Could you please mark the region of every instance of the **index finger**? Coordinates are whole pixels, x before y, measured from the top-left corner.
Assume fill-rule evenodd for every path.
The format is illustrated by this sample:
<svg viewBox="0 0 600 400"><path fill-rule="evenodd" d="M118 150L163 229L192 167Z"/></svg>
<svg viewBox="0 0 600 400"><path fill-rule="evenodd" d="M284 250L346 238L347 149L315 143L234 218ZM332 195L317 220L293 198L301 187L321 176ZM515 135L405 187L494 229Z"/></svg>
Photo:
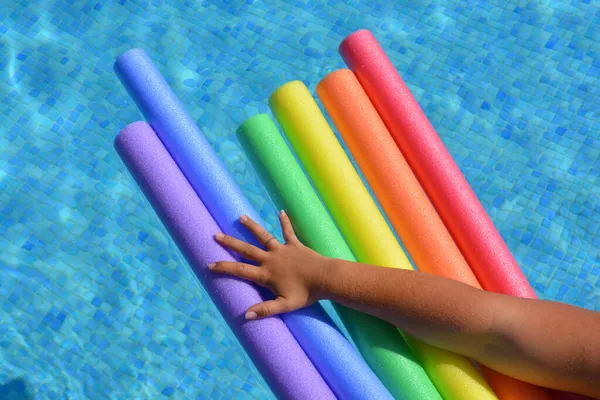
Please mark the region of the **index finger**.
<svg viewBox="0 0 600 400"><path fill-rule="evenodd" d="M250 218L246 216L241 216L240 221L258 240L263 246L269 250L273 250L282 245L274 236L261 226Z"/></svg>

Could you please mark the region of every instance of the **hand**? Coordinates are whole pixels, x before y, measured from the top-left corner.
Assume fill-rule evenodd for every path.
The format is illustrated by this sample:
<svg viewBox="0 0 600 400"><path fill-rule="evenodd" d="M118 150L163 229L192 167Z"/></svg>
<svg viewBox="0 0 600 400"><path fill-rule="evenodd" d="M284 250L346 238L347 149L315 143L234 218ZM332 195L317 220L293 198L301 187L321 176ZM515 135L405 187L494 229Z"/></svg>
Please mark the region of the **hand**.
<svg viewBox="0 0 600 400"><path fill-rule="evenodd" d="M245 259L257 263L259 267L241 262L221 261L208 266L212 271L223 273L249 280L269 289L276 295L275 299L254 305L246 312L246 319L264 318L273 315L292 311L315 303L323 294L325 272L328 266L328 259L320 255L302 244L297 238L289 218L285 212L281 211L279 216L285 241L282 245L276 238L254 221L245 216L240 217L240 222L251 231L261 244L265 247L266 251L230 236L220 233L215 236L216 241L223 246L237 252Z"/></svg>

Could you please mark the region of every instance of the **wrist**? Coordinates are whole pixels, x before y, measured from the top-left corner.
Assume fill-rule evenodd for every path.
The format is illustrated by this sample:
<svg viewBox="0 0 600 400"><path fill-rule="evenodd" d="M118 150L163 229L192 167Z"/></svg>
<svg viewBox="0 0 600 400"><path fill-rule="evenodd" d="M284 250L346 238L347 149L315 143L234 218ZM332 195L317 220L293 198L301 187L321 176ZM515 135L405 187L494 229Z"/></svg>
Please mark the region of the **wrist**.
<svg viewBox="0 0 600 400"><path fill-rule="evenodd" d="M331 296L331 287L333 279L337 275L336 271L338 267L338 264L336 259L326 257L322 257L318 271L318 276L315 289L315 295L319 300L321 299L330 300Z"/></svg>

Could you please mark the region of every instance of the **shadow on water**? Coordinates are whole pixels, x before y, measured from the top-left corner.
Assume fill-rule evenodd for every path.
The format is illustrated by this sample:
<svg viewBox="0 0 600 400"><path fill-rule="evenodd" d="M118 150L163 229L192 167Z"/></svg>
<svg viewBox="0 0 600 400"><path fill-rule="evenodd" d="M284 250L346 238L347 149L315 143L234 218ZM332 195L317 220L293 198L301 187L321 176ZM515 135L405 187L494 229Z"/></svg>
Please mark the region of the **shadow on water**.
<svg viewBox="0 0 600 400"><path fill-rule="evenodd" d="M0 400L32 400L33 396L29 393L27 389L26 384L23 378L16 378L4 383L0 384Z"/></svg>

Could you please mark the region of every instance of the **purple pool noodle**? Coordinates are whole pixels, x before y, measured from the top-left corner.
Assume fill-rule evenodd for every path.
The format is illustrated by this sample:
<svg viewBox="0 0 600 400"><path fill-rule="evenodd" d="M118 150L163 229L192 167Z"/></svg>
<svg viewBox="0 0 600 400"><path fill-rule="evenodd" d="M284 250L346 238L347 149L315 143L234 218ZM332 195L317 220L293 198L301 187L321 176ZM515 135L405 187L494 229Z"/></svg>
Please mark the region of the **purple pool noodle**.
<svg viewBox="0 0 600 400"><path fill-rule="evenodd" d="M233 278L212 273L207 267L209 263L221 260L233 260L232 256L214 241L214 236L219 230L217 225L182 173L150 126L144 122L136 122L127 126L115 139L115 148L136 181L168 230L199 280L242 345L277 397L284 399L335 399L334 395L280 318L274 317L253 321L246 321L244 317L247 308L263 300L255 287L249 283Z"/></svg>
<svg viewBox="0 0 600 400"><path fill-rule="evenodd" d="M220 228L225 233L259 246L254 236L239 223L239 217L245 214L263 226L263 221L242 192L200 130L143 49L132 49L117 58L114 66L115 72L156 134L160 139ZM338 397L346 399L369 399L374 397L373 386L363 385L366 380L363 371L371 371L364 359L336 327L320 305L316 304L307 308L282 315L283 320L317 369Z"/></svg>

